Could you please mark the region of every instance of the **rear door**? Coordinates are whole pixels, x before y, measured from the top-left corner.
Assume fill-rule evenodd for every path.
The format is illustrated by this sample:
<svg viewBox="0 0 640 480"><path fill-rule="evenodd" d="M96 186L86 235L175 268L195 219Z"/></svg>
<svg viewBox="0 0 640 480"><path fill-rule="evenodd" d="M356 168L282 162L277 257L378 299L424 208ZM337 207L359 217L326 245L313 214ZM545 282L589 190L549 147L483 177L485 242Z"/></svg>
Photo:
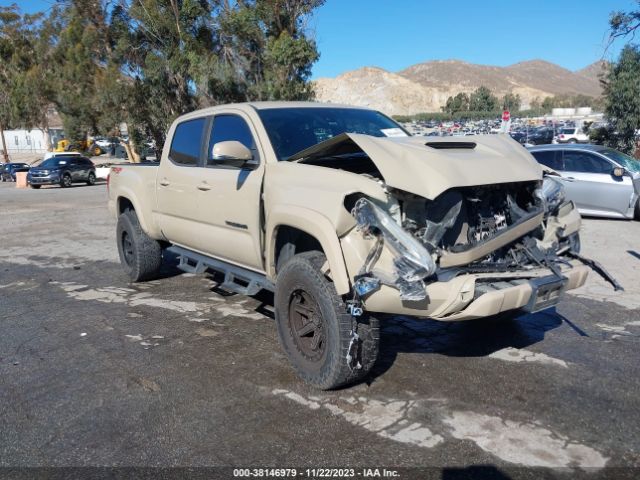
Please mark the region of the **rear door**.
<svg viewBox="0 0 640 480"><path fill-rule="evenodd" d="M90 159L86 158L87 157L83 157L79 159L79 160L81 179L84 181L88 180L89 173L91 172L93 168L93 164Z"/></svg>
<svg viewBox="0 0 640 480"><path fill-rule="evenodd" d="M185 120L176 125L173 134L169 136L171 143L168 156L162 158L157 175L156 193L157 203L157 220L163 234L170 242L189 247L196 243L201 244L202 231L198 228L197 213L197 187L202 171L200 167L203 148L203 135L208 119L205 117Z"/></svg>
<svg viewBox="0 0 640 480"><path fill-rule="evenodd" d="M84 162L82 157L72 157L68 162L69 167L72 177L73 181L84 181L86 178L85 174L86 166Z"/></svg>
<svg viewBox="0 0 640 480"><path fill-rule="evenodd" d="M264 270L262 254L261 203L262 183L264 172L263 152L257 141L256 131L250 120L243 112L235 111L215 115L209 125L206 137L207 144L204 168L201 174L196 195L197 201L198 220L201 234L197 237L198 249L211 255L260 271ZM216 143L233 140L240 142L253 152L253 164L242 167L232 166L219 161L214 161L212 157L213 148Z"/></svg>
<svg viewBox="0 0 640 480"><path fill-rule="evenodd" d="M65 165L66 171L71 177L73 182L78 180L78 162L76 158L70 157L69 158L65 158L66 163Z"/></svg>
<svg viewBox="0 0 640 480"><path fill-rule="evenodd" d="M596 215L603 214L625 215L629 208L629 199L632 194L633 187L631 179L627 176L618 179L612 175L614 165L610 161L595 153L583 150L565 149L562 153L564 170L562 174L568 197L574 201L583 213Z"/></svg>

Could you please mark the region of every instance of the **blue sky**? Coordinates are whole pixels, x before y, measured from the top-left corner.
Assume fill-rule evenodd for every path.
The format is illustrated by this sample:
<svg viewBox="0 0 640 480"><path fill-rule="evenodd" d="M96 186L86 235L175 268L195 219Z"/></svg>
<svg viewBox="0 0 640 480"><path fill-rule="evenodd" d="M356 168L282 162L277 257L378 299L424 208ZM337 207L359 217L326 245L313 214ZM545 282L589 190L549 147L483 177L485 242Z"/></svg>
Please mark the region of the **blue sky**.
<svg viewBox="0 0 640 480"><path fill-rule="evenodd" d="M575 71L603 57L605 49L609 14L612 10L631 10L638 4L630 0L524 0L327 0L326 4L320 8L310 26L315 32L321 56L313 71L314 78L336 75L361 66L378 66L395 72L413 64L429 60L457 59L475 63L503 66L530 59L543 59ZM618 53L622 45L621 40L607 51L606 59Z"/></svg>
<svg viewBox="0 0 640 480"><path fill-rule="evenodd" d="M632 0L411 0L326 0L326 4L318 10L309 23L309 28L316 36L321 56L313 69L313 78L336 75L363 66L378 66L391 71L398 71L413 64L429 60L457 59L475 63L503 66L530 59L544 59L574 71L602 58L611 59L618 53L623 43L619 41L605 52L609 12L613 10L631 10L637 4ZM49 8L54 0L24 0L17 2L23 10L32 12ZM14 1L0 0L0 5L7 5Z"/></svg>

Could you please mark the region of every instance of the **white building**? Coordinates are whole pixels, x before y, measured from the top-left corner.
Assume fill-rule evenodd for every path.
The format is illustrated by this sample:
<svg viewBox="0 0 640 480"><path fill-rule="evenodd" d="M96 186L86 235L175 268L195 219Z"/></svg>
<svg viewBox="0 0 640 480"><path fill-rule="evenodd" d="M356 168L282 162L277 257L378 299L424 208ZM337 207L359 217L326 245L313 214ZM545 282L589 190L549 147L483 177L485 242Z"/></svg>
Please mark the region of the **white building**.
<svg viewBox="0 0 640 480"><path fill-rule="evenodd" d="M46 132L37 128L32 130L5 130L4 135L7 151L9 154L14 153L43 153L47 151L48 144ZM2 144L0 139L0 150L2 150Z"/></svg>

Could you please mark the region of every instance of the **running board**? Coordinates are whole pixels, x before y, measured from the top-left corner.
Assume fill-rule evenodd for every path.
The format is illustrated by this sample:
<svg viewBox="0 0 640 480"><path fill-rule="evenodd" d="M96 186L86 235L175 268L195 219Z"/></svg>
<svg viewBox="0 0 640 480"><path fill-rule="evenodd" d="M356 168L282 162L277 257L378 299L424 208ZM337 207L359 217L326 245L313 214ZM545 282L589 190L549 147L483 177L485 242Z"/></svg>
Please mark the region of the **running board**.
<svg viewBox="0 0 640 480"><path fill-rule="evenodd" d="M263 289L273 292L275 288L274 284L264 275L205 255L191 251L182 247L176 246L171 246L166 250L178 256L178 268L188 273L200 274L210 269L224 274L224 281L218 286L222 289L244 295L254 295Z"/></svg>

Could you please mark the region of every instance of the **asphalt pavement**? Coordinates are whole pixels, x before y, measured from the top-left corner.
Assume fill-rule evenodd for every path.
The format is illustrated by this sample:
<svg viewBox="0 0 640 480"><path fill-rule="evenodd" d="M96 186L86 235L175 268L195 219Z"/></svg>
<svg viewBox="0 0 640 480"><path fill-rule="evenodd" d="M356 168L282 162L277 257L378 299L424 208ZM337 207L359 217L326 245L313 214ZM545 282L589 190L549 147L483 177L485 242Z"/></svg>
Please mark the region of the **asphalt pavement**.
<svg viewBox="0 0 640 480"><path fill-rule="evenodd" d="M574 467L558 475L634 475L640 465L640 341L640 222L585 219L583 229L583 253L602 262L627 290L617 294L594 274L578 293L568 294L554 310L522 317L511 323L480 321L446 323L402 317L383 316L382 354L368 382L334 392L318 392L297 380L278 343L270 294L246 298L219 290L215 276L179 273L168 260L160 280L131 285L119 267L114 236L116 221L108 216L105 185L16 190L11 183L0 186L0 467L67 467L72 466L203 467L208 466L305 468L428 467L443 478L463 478L444 474L481 468L505 478L540 474L529 467Z"/></svg>

